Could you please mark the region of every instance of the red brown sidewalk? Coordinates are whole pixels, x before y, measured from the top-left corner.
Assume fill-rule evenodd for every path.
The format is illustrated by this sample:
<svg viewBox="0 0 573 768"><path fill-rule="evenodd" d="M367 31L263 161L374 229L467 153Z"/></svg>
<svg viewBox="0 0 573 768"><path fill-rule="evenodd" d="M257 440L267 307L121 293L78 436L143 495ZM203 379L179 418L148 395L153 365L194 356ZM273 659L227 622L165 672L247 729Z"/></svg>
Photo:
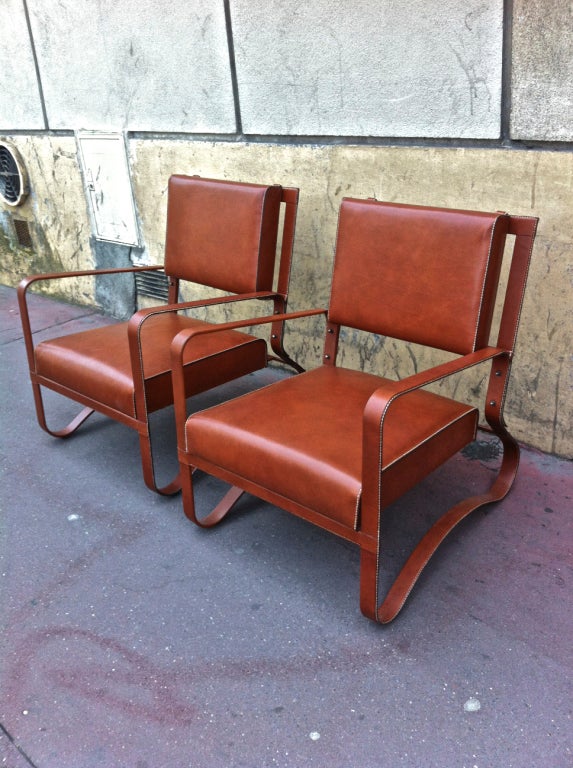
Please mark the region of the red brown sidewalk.
<svg viewBox="0 0 573 768"><path fill-rule="evenodd" d="M358 608L358 552L350 545L248 496L223 525L209 532L196 529L183 516L180 497L160 498L148 491L142 482L136 432L95 415L69 440L57 441L36 424L14 289L0 288L1 476L0 598L2 625L0 672L0 766L11 768L225 768L280 766L287 768L393 768L397 766L449 768L566 768L573 765L573 554L573 464L525 447L515 489L505 501L477 514L453 532L418 583L402 615L386 628L363 619ZM395 553L387 567L396 569L410 526L420 532L433 513L481 481L485 486L495 460L479 444L474 452L456 459L393 508ZM49 336L107 321L94 311L32 296L34 326ZM166 480L175 467L171 413L156 414L154 424ZM71 402L48 396L48 416L58 425L74 412ZM206 509L219 492L214 480L199 478L198 495ZM227 387L231 394L277 374L264 372ZM199 406L215 401L221 392L196 399Z"/></svg>

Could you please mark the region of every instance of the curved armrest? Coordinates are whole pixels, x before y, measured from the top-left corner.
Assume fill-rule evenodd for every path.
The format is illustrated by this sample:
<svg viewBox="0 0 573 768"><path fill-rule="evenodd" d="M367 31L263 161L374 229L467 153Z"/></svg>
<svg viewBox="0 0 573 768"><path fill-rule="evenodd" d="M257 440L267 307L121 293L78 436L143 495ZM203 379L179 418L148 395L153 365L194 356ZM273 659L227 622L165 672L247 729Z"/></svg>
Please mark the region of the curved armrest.
<svg viewBox="0 0 573 768"><path fill-rule="evenodd" d="M34 349L32 335L32 331L27 303L27 290L35 282L97 275L121 273L131 273L145 271L155 271L163 269L163 265L149 265L133 267L80 270L57 273L42 273L29 276L21 280L17 288L17 294L25 344L30 371L35 372Z"/></svg>
<svg viewBox="0 0 573 768"><path fill-rule="evenodd" d="M275 299L280 296L274 292L266 291L209 298L163 305L139 310L129 319L127 329L133 380L144 382L144 376L141 341L141 332L146 321L151 317L167 313L175 313L183 310L215 305L231 303L256 299ZM141 388L136 386L136 398L143 396ZM136 404L139 412L143 412L144 402Z"/></svg>
<svg viewBox="0 0 573 768"><path fill-rule="evenodd" d="M174 338L171 344L171 356L172 376L177 435L179 446L183 446L184 429L186 418L186 402L183 369L183 359L185 348L195 337L203 335L253 326L319 315L327 315L327 309L313 309L303 311L278 314L219 324L203 328L187 329L179 332Z"/></svg>
<svg viewBox="0 0 573 768"><path fill-rule="evenodd" d="M257 299L274 299L280 296L276 292L262 291L244 294L234 294L226 296L208 298L162 305L138 310L129 320L129 325L133 328L133 332L142 325L151 316L168 312L177 312L182 310L227 303Z"/></svg>
<svg viewBox="0 0 573 768"><path fill-rule="evenodd" d="M483 362L499 357L509 357L510 353L506 349L487 347L415 374L399 381L384 382L370 397L365 407L363 419L363 488L365 505L368 496L370 503L374 502L375 508L380 509L380 474L382 470L382 457L384 421L393 402L403 395L468 369ZM502 403L489 403L501 411ZM377 493L377 499L372 499L371 493ZM366 482L368 478L372 479L375 483Z"/></svg>
<svg viewBox="0 0 573 768"><path fill-rule="evenodd" d="M476 365L491 359L510 354L507 350L495 347L487 347L423 371L398 381L385 382L372 394L365 408L365 420L371 421L373 415L378 422L383 421L387 410L393 401L398 397L468 369Z"/></svg>
<svg viewBox="0 0 573 768"><path fill-rule="evenodd" d="M25 292L30 285L35 282L49 280L70 278L74 277L93 276L103 274L128 273L146 271L155 271L164 269L163 265L148 265L146 266L140 266L83 270L71 271L55 273L41 273L29 276L21 280L18 287L18 292Z"/></svg>

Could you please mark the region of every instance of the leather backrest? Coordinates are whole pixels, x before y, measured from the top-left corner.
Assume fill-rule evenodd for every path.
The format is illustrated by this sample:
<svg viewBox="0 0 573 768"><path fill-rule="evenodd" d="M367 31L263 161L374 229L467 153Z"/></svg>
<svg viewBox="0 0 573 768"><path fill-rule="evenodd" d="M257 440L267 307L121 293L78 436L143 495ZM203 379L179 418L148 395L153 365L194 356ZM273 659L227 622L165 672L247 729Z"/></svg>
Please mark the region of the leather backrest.
<svg viewBox="0 0 573 768"><path fill-rule="evenodd" d="M165 261L165 271L168 275L234 293L240 293L272 289L282 187L206 179L174 174L169 180Z"/></svg>
<svg viewBox="0 0 573 768"><path fill-rule="evenodd" d="M509 218L506 214L442 209L344 198L340 210L329 315L332 322L462 354L472 351L488 344L489 336Z"/></svg>

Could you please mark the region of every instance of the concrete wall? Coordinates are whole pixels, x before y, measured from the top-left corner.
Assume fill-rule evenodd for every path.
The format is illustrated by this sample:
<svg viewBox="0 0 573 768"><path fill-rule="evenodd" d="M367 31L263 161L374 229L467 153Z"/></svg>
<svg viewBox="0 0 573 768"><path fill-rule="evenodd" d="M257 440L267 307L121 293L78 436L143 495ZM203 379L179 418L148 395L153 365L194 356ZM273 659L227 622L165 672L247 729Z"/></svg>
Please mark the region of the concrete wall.
<svg viewBox="0 0 573 768"><path fill-rule="evenodd" d="M512 8L497 0L420 0L405 7L390 0L357 0L338 6L326 0L228 0L171 0L168 10L161 0L101 0L96 3L62 0L56 6L48 0L7 0L7 23L0 25L0 135L18 148L27 165L32 194L17 210L0 205L0 281L12 285L29 272L124 263L136 255L160 263L163 249L167 178L176 172L300 186L301 199L290 307L316 306L327 302L337 211L344 194L415 203L498 210L541 217L506 417L520 439L552 453L573 457L573 381L571 311L573 292L573 133L570 86L573 66L572 10L568 1L514 0ZM139 250L94 241L74 135L76 130L124 130L143 248ZM344 352L344 362L374 371L384 365L401 377L433 360L421 351L410 357L399 345L352 337ZM94 280L58 284L58 294L74 301L112 308ZM290 352L308 366L316 363L321 350L309 331L298 327L287 337ZM34 247L21 248L15 235L14 219L28 221ZM469 393L479 384L480 375L462 386Z"/></svg>
<svg viewBox="0 0 573 768"><path fill-rule="evenodd" d="M243 126L246 133L315 135L471 137L496 138L499 133L502 43L502 5L498 2L477 3L454 0L416 0L405 7L402 3L365 0L336 6L329 0L294 3L276 0L263 3L241 0L232 3L237 71Z"/></svg>
<svg viewBox="0 0 573 768"><path fill-rule="evenodd" d="M573 5L569 2L546 2L542 0L514 0L513 47L512 89L511 134L514 139L573 141Z"/></svg>

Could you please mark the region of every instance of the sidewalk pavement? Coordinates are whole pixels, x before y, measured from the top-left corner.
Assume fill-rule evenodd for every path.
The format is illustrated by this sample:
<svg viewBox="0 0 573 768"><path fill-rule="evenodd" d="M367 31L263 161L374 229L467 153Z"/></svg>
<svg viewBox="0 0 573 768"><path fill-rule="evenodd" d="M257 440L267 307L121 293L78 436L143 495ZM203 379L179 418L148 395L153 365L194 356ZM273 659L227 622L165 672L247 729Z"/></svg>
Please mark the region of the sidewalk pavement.
<svg viewBox="0 0 573 768"><path fill-rule="evenodd" d="M142 482L136 432L95 415L69 441L50 438L36 423L14 289L0 288L1 480L0 598L2 626L0 669L0 765L9 768L308 768L565 768L573 765L572 463L525 448L517 481L509 498L459 525L437 553L396 622L383 628L361 617L358 606L358 552L353 546L251 497L217 529L199 531L183 516L180 497L161 498L148 491ZM457 494L486 483L496 459L477 449L453 460L393 508L397 558L410 528L420 529ZM31 295L33 321L38 339L110 322L91 310ZM170 409L153 417L165 481L176 468ZM265 371L196 400L198 408L278 375ZM49 418L56 427L75 411L72 403L51 394L46 398ZM218 495L217 483L204 476L198 480L198 494L206 507Z"/></svg>

